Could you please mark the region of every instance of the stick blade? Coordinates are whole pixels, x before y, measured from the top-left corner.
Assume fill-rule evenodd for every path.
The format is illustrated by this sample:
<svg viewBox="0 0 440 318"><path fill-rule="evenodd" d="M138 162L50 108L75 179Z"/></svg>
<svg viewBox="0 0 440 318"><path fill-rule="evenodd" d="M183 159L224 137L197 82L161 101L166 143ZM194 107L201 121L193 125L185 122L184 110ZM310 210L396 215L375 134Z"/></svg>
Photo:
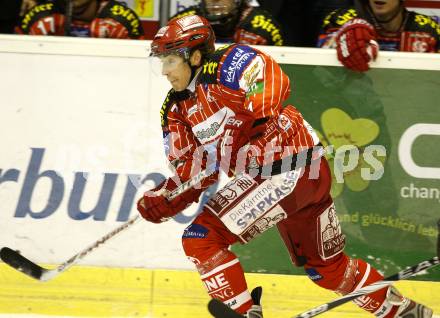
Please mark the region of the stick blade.
<svg viewBox="0 0 440 318"><path fill-rule="evenodd" d="M211 314L213 317L220 318L242 318L245 317L241 315L236 312L220 301L216 299L211 299L208 304L208 310Z"/></svg>
<svg viewBox="0 0 440 318"><path fill-rule="evenodd" d="M18 252L7 247L3 247L0 251L0 259L10 266L19 271L35 279L40 280L41 277L44 271L44 269L38 265L23 256Z"/></svg>

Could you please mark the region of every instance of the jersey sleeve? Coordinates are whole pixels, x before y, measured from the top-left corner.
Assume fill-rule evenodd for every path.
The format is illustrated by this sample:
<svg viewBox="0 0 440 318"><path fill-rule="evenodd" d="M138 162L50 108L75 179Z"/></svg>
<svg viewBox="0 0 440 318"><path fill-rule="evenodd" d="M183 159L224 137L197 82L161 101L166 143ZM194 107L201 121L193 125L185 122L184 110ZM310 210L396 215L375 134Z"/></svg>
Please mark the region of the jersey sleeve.
<svg viewBox="0 0 440 318"><path fill-rule="evenodd" d="M64 25L65 17L62 11L55 2L43 2L33 7L26 12L20 22L15 32L22 34L37 35L64 35Z"/></svg>
<svg viewBox="0 0 440 318"><path fill-rule="evenodd" d="M92 21L91 28L91 33L92 37L107 38L130 39L144 39L144 31L140 19L134 11L123 3L118 1L110 1L99 13L96 18Z"/></svg>
<svg viewBox="0 0 440 318"><path fill-rule="evenodd" d="M186 123L184 115L181 113L179 103L186 99L185 93L175 92L174 90L170 90L161 108L161 122L163 134L163 138L165 153L169 161L174 168L177 175L183 180L188 180L191 176L191 167L194 154L197 149L201 149L199 143L193 133L190 125Z"/></svg>
<svg viewBox="0 0 440 318"><path fill-rule="evenodd" d="M220 82L229 89L239 91L244 97L243 107L253 112L257 118L271 117L275 115L279 114L283 101L290 95L290 81L286 74L282 71L280 66L269 56L251 47L244 45L235 45L228 53L222 64Z"/></svg>
<svg viewBox="0 0 440 318"><path fill-rule="evenodd" d="M335 48L336 46L334 39L336 33L339 29L341 27L347 22L357 16L357 11L353 8L348 9L339 9L332 12L328 15L326 17L323 21L319 35L317 43L317 47L326 48Z"/></svg>

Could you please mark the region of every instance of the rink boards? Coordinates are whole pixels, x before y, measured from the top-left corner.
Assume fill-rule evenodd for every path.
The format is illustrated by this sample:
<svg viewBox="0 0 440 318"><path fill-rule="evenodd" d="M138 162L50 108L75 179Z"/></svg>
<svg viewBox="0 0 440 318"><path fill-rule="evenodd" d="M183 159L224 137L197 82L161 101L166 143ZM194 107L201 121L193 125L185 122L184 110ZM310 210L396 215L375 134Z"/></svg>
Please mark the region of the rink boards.
<svg viewBox="0 0 440 318"><path fill-rule="evenodd" d="M1 264L0 269L0 314L29 314L83 317L148 317L205 318L210 316L205 306L209 300L196 271L178 271L87 267L77 266L52 281L43 283L31 279ZM249 287L263 286L263 301L265 317L272 318L286 318L336 298L335 294L317 287L306 276L263 274L247 274ZM440 282L403 281L396 284L405 295L432 307L435 313L440 313ZM343 318L370 317L353 304L348 303L325 314L326 317Z"/></svg>
<svg viewBox="0 0 440 318"><path fill-rule="evenodd" d="M0 36L1 69L3 76L0 94L3 98L0 129L3 136L14 136L1 140L0 174L0 244L16 249L40 264L60 264L136 213L134 203L137 196L169 173L165 164L158 111L168 87L165 79L149 74L151 66L146 59L148 43L128 41ZM52 282L44 283L35 282L0 263L0 313L33 314L92 317L207 317L206 306L208 298L192 264L183 255L180 239L181 232L198 211L195 207L165 224L157 225L143 222L98 249L80 263L91 267L75 267ZM418 214L411 215L412 209L391 219L393 227L386 227L389 217L383 220L370 210L360 215L359 210L343 211L349 200L337 202L343 226L351 237L347 249L348 254L367 257L370 262L384 266L391 275L394 267L410 265L432 256L436 233L428 223L422 227L414 226L414 237L388 240L374 234L373 227L380 228L386 233L398 232L407 235L413 223L438 216L438 203L434 198L401 198L401 207L412 207ZM255 273L248 275L250 288L261 284L264 288L263 301L268 318L288 317L335 297L332 293L317 288L304 276L268 274L273 273L300 273L291 264L278 236L271 232L256 244L237 248L246 269ZM332 51L314 49L266 48L280 63L296 63L292 78L295 89L304 84L295 75L305 77L310 73L329 78L331 83L345 84L334 79L342 72ZM439 59L427 54L391 54L383 53L370 74L379 80L382 69L403 69L402 74L410 74L410 70L439 71ZM439 312L439 282L400 282L399 286L405 294L429 305ZM404 195L418 195L422 190L439 188L438 181L419 178L406 184ZM438 149L432 139L424 140L431 152L423 157L435 166L430 176L438 174ZM328 317L358 317L363 315L354 305L345 305L341 310L329 313ZM293 93L294 98L314 101L316 84L308 84ZM428 85L420 85L420 90L438 89L438 78L429 78ZM351 85L364 90L366 84L354 74L350 74ZM379 256L370 251L373 241L387 246ZM386 94L393 81L381 78L380 86ZM430 121L439 123L438 111L424 114ZM409 252L389 243L414 244ZM398 262L386 262L380 256L393 253ZM310 72L305 68L318 62L325 67ZM431 273L431 279L440 280L438 270ZM413 104L420 108L422 103L414 96ZM398 168L399 162L395 155L391 165ZM353 192L353 201L358 202L360 195ZM365 219L369 226L357 226ZM334 95L343 95L343 90L337 90ZM294 73L303 66L303 73ZM402 112L398 108L396 117L401 116ZM313 111L315 105L303 111ZM402 76L402 81L413 79Z"/></svg>

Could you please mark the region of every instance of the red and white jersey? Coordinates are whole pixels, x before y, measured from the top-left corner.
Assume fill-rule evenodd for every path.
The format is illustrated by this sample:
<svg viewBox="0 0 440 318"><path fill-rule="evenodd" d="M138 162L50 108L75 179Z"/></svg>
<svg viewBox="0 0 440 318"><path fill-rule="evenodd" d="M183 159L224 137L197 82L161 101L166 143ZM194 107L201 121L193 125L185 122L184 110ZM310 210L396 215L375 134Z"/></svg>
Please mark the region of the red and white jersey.
<svg viewBox="0 0 440 318"><path fill-rule="evenodd" d="M200 147L209 151L215 148L218 140L222 137L227 119L233 116L242 109L252 111L258 124L264 125L265 133L251 139L251 145L255 145L259 152L252 154L255 163L260 166L313 147L319 143L318 138L311 127L303 118L299 111L291 105L283 108L283 103L288 97L290 93L290 80L277 63L269 56L258 50L246 45L234 44L219 49L206 59L200 72L196 77L194 91L188 89L182 92L177 92L170 90L161 110L162 124L166 151L168 158L171 162L192 160L194 151ZM190 176L184 175L179 175L185 179ZM177 174L185 172L177 170Z"/></svg>

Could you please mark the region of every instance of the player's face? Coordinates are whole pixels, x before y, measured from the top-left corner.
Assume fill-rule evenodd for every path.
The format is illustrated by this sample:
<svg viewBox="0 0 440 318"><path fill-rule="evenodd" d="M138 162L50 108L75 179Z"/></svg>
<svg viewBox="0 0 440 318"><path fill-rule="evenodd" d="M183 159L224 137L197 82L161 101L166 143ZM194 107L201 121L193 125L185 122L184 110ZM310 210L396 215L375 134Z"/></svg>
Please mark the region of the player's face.
<svg viewBox="0 0 440 318"><path fill-rule="evenodd" d="M162 75L166 76L168 80L171 84L174 90L178 91L182 91L186 89L189 83L191 76L191 69L189 65L181 56L175 55L169 55L161 58L160 59L162 66Z"/></svg>
<svg viewBox="0 0 440 318"><path fill-rule="evenodd" d="M206 9L210 15L216 16L220 16L227 15L235 9L235 1L233 0L206 0L204 1Z"/></svg>
<svg viewBox="0 0 440 318"><path fill-rule="evenodd" d="M380 20L386 20L394 15L399 8L400 4L400 0L369 0L369 3L372 10L376 17Z"/></svg>

